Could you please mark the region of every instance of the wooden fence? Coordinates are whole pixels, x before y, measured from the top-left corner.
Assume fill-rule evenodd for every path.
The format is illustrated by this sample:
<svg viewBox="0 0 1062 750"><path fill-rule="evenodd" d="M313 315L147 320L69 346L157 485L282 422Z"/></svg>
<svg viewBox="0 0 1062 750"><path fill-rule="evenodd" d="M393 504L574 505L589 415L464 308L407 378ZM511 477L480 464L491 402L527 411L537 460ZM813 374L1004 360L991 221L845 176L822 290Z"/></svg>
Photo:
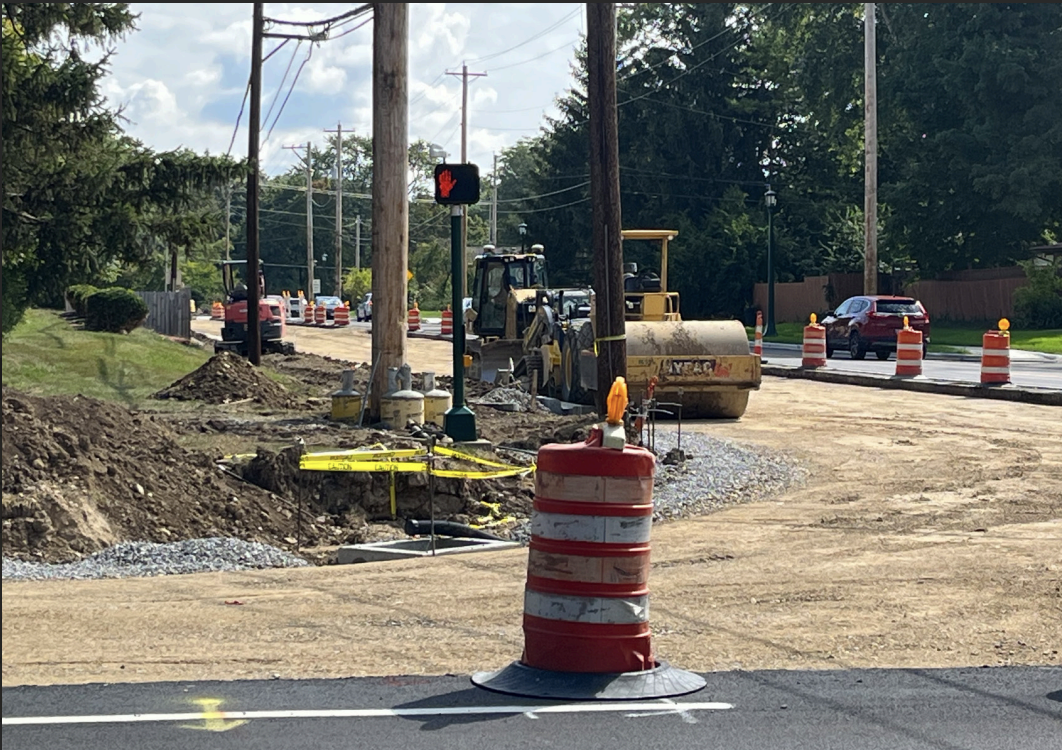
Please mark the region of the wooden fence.
<svg viewBox="0 0 1062 750"><path fill-rule="evenodd" d="M932 318L966 322L985 322L1013 316L1013 291L1029 283L1021 267L961 271L942 275L940 279L915 282L894 290L890 288L890 278L879 278L879 292L910 295L922 301ZM862 294L863 274L831 274L826 276L808 276L801 282L775 284L775 321L780 322L807 322L809 314L814 312L820 315L850 297ZM753 296L755 308L765 311L767 304L767 284L759 283L754 286Z"/></svg>
<svg viewBox="0 0 1062 750"><path fill-rule="evenodd" d="M187 339L191 338L191 288L186 288L173 292L146 291L137 293L147 304L149 311L143 326L163 335Z"/></svg>

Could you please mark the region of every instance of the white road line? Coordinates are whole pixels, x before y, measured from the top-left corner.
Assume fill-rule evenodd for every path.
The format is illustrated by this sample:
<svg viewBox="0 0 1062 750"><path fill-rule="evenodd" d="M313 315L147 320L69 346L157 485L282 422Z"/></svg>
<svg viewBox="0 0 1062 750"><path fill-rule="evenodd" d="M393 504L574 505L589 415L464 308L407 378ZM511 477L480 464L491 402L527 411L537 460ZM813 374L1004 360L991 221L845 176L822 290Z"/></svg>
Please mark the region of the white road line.
<svg viewBox="0 0 1062 750"><path fill-rule="evenodd" d="M533 714L622 713L630 712L654 715L703 710L727 710L733 708L732 704L717 702L680 703L675 704L610 702L527 706L483 706L419 708L349 709L234 711L173 713L22 717L3 717L2 726L141 723L202 721L208 719L219 720L369 718L385 718L389 717L408 718L500 714Z"/></svg>

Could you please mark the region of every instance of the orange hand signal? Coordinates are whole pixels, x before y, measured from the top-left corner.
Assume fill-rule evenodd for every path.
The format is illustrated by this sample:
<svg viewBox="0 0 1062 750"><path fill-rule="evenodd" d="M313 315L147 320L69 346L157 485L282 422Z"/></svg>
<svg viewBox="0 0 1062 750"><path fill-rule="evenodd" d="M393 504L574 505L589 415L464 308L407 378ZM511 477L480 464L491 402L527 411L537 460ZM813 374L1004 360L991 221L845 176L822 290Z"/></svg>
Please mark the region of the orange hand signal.
<svg viewBox="0 0 1062 750"><path fill-rule="evenodd" d="M440 174L439 179L439 189L440 193L443 198L449 198L451 192L457 181L453 179L451 171L447 169Z"/></svg>

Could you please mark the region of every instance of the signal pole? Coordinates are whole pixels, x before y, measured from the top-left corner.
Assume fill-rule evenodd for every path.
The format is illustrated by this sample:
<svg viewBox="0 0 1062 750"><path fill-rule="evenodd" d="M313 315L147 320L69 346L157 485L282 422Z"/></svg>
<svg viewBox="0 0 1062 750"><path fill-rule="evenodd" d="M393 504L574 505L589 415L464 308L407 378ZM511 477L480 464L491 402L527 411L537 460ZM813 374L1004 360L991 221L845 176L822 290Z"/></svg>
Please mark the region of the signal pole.
<svg viewBox="0 0 1062 750"><path fill-rule="evenodd" d="M360 214L356 217L355 232L355 268L361 270L361 251L360 247L361 237L362 219Z"/></svg>
<svg viewBox="0 0 1062 750"><path fill-rule="evenodd" d="M876 68L876 42L875 3L864 3L865 37L865 194L864 210L865 230L864 294L872 295L877 293L877 103Z"/></svg>
<svg viewBox="0 0 1062 750"><path fill-rule="evenodd" d="M250 87L250 104L248 138L247 218L247 276L245 280L248 291L247 326L247 337L248 359L252 365L259 366L261 361L261 341L259 319L260 288L258 281L259 258L259 159L261 104L262 54L264 27L263 3L253 3Z"/></svg>
<svg viewBox="0 0 1062 750"><path fill-rule="evenodd" d="M307 292L309 300L314 300L315 263L313 245L313 190L312 179L313 175L311 159L311 144L307 142L306 146L284 146L286 148L297 152L300 148L306 148L306 154L303 161L306 169L306 193L307 269Z"/></svg>
<svg viewBox="0 0 1062 750"><path fill-rule="evenodd" d="M486 77L488 73L469 73L467 65L463 63L461 73L447 72L447 75L458 76L462 79L461 139L461 163L468 163L467 145L468 129L468 77ZM468 232L467 227L467 211L463 211L461 219L462 224L461 241L463 263L467 264L465 253L467 249ZM465 295L466 279L467 271L463 271L460 275L459 285L461 290L462 299Z"/></svg>
<svg viewBox="0 0 1062 750"><path fill-rule="evenodd" d="M334 295L342 298L342 219L343 214L342 207L343 190L342 153L342 125L338 122L336 130L325 130L325 132L337 134L336 158L336 192L335 199L336 203L335 214L335 272Z"/></svg>
<svg viewBox="0 0 1062 750"><path fill-rule="evenodd" d="M616 11L614 3L587 3L588 92L594 272L594 287L596 294L594 334L600 344L597 360L597 410L600 415L606 414L608 393L616 377L626 376L625 308L622 268L622 248L616 76Z"/></svg>
<svg viewBox="0 0 1062 750"><path fill-rule="evenodd" d="M408 3L374 3L372 95L373 116L372 275L373 305L372 352L374 375L370 393L370 412L376 416L380 416L380 399L387 389L387 369L405 364L407 354L408 236L408 198L407 175L408 145ZM394 425L399 430L405 425Z"/></svg>

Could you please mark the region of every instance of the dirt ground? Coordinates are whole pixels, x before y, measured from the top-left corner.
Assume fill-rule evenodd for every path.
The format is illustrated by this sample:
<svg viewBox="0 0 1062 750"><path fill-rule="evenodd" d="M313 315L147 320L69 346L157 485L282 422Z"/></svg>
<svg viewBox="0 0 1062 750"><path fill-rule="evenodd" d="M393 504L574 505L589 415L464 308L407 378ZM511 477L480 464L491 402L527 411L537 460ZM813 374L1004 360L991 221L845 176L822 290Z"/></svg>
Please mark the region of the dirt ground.
<svg viewBox="0 0 1062 750"><path fill-rule="evenodd" d="M741 421L683 425L722 438L784 451L808 468L808 483L781 496L654 527L650 622L657 656L692 670L867 667L927 667L1062 663L1062 422L1057 408L766 377ZM142 579L3 583L3 684L455 674L498 667L519 658L524 635L519 626L528 551L520 549L430 560ZM33 507L8 508L8 478L35 488L52 460L67 472L30 499L46 504L64 496L64 487L135 494L137 513L119 518L100 505L89 547L111 543L128 523L168 539L158 520L181 498L207 486L184 519L189 531L220 515L234 491L244 499L223 530L283 543L293 521L290 507L275 511L277 495L226 475L210 475L208 456L219 445L271 446L255 459L261 485L282 468L285 447L312 422L313 398L329 392L346 362L367 360L368 334L350 331L302 331L299 350L319 355L273 361L272 368L309 388L298 411L270 413L269 404L242 403L240 388L219 395L220 405L189 406L166 399L166 430L153 417L106 410L101 431L74 430L86 407L4 392L4 551L16 540L7 523L16 514L18 533L39 533ZM581 425L569 416L548 422L483 409L479 426L495 441L532 429L557 440L577 439ZM105 460L120 442L131 465L163 454L196 470L183 480L155 465L150 489L118 485L126 466ZM447 373L448 344L411 339L410 360L416 369ZM322 428L311 441L339 444L350 433ZM338 527L312 519L323 542L335 542ZM59 524L47 532L66 549L74 538ZM16 472L7 463L21 446L33 446L36 455L20 455ZM529 489L494 489L527 504Z"/></svg>

